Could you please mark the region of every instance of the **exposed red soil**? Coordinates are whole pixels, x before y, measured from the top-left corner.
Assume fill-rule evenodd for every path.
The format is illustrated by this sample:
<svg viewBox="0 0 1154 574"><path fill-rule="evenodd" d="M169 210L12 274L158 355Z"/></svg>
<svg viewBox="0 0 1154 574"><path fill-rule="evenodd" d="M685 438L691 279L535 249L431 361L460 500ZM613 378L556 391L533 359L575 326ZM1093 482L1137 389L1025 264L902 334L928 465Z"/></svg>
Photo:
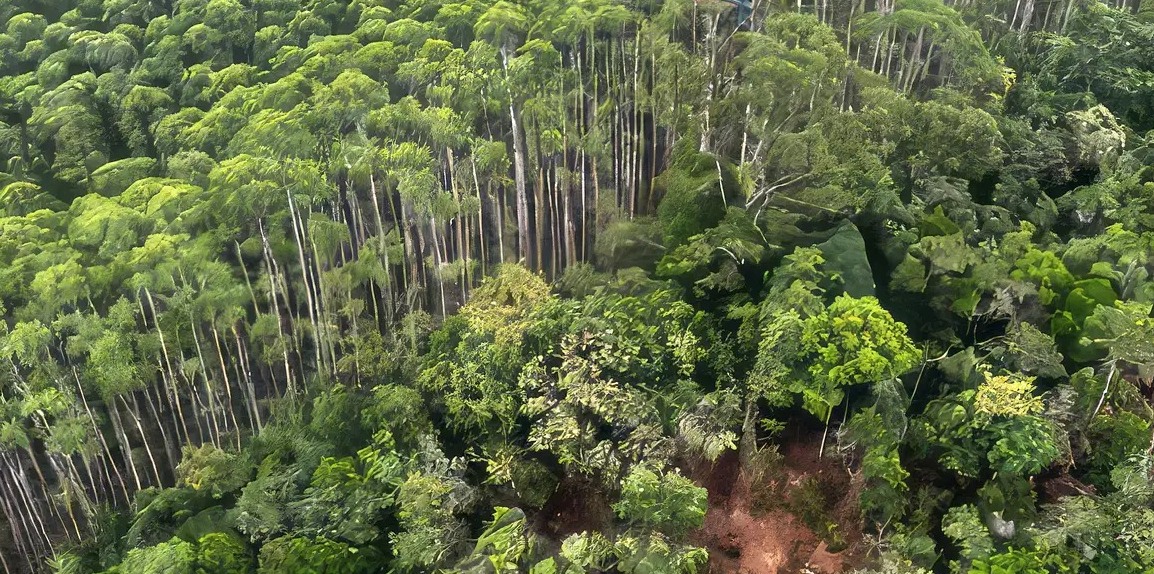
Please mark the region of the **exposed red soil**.
<svg viewBox="0 0 1154 574"><path fill-rule="evenodd" d="M784 456L768 471L755 476L741 469L736 453L728 453L712 466L707 463L693 465L688 474L709 491L709 508L703 528L694 535L694 542L707 548L710 554L709 573L714 574L794 574L807 571L825 574L839 574L860 561L861 532L857 512L857 490L838 460L817 457L820 439L819 435L816 441L809 437L787 442L780 448ZM836 553L829 552L827 544L795 512L797 505L792 501L804 481L815 481L822 491L828 493L828 513L846 543L846 549Z"/></svg>
<svg viewBox="0 0 1154 574"><path fill-rule="evenodd" d="M709 506L703 528L692 534L691 543L707 548L710 556L708 574L841 574L860 564L864 556L860 521L857 510L860 487L835 458L818 458L821 435L804 434L782 443L780 460L757 473L742 468L737 452L728 452L712 465L707 462L682 464L686 474L707 490ZM577 479L570 479L563 482L545 506L534 516L534 529L556 542L581 531L606 531L613 526L613 512L609 502L597 487ZM845 549L832 553L826 541L807 525L805 517L798 514L806 483L812 492L821 492L824 515L835 524Z"/></svg>
<svg viewBox="0 0 1154 574"><path fill-rule="evenodd" d="M818 543L815 535L791 515L783 511L777 511L755 518L750 515L746 507L728 505L712 507L706 517L704 529L698 534L698 542L705 545L710 553L710 573L781 574L798 572L803 563L803 559L816 548Z"/></svg>

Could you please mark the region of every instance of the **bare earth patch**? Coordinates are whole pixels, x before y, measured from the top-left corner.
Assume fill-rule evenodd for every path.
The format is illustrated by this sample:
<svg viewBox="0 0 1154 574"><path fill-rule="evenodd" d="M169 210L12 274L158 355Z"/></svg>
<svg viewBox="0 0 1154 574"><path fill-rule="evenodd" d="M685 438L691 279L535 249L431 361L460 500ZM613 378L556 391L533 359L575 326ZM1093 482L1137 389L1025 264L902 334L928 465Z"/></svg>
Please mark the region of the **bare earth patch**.
<svg viewBox="0 0 1154 574"><path fill-rule="evenodd" d="M796 574L806 572L817 574L839 574L855 566L861 559L861 525L856 513L858 492L837 460L817 458L819 436L802 438L782 444L783 457L779 468L767 475L752 479L740 470L736 453L728 453L712 466L707 463L697 465L689 471L690 476L709 491L709 508L703 528L694 535L693 542L707 548L710 554L709 574ZM839 552L831 552L826 542L795 512L798 506L794 501L806 481L814 482L831 495L827 508L830 521L835 524L846 547Z"/></svg>
<svg viewBox="0 0 1154 574"><path fill-rule="evenodd" d="M699 534L699 543L706 545L710 552L710 573L781 574L799 571L804 559L818 544L816 536L793 516L783 511L775 511L757 518L752 517L740 499L736 497L729 500L735 504L711 508L706 517L705 526Z"/></svg>

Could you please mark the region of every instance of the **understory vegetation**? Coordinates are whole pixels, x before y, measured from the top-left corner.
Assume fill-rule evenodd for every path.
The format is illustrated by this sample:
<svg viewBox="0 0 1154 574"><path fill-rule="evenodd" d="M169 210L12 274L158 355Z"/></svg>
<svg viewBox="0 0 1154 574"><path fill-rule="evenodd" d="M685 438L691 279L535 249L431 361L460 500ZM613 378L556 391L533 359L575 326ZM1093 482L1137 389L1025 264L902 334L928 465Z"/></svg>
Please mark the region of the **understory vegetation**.
<svg viewBox="0 0 1154 574"><path fill-rule="evenodd" d="M667 574L716 572L720 554L699 535L715 499L711 470L735 463L759 513L784 509L862 573L1154 573L1154 0L1030 0L110 0L2 0L0 14L0 566L6 574L588 573ZM838 471L804 476L778 497L788 439L814 445L805 455ZM848 495L851 525L828 510Z"/></svg>

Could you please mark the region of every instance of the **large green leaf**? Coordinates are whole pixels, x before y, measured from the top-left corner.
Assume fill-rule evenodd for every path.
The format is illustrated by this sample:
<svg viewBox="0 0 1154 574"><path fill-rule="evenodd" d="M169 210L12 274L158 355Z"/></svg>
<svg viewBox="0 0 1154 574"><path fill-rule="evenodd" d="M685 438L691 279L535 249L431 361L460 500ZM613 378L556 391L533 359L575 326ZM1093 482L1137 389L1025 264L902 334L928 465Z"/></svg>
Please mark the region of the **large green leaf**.
<svg viewBox="0 0 1154 574"><path fill-rule="evenodd" d="M867 256L865 242L858 228L850 220L845 220L828 240L816 246L821 251L825 261L822 269L828 273L835 274L841 278L846 293L854 297L872 296L876 293L872 269Z"/></svg>

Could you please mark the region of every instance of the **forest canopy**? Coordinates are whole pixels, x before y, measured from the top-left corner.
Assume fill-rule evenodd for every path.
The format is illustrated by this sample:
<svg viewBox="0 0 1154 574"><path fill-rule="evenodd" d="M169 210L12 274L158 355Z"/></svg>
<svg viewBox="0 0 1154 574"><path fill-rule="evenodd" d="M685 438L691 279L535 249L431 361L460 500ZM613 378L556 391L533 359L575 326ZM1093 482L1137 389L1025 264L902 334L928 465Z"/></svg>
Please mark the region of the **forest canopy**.
<svg viewBox="0 0 1154 574"><path fill-rule="evenodd" d="M6 574L604 573L809 572L874 574L1154 572L1154 0L574 0L0 0L0 566Z"/></svg>

